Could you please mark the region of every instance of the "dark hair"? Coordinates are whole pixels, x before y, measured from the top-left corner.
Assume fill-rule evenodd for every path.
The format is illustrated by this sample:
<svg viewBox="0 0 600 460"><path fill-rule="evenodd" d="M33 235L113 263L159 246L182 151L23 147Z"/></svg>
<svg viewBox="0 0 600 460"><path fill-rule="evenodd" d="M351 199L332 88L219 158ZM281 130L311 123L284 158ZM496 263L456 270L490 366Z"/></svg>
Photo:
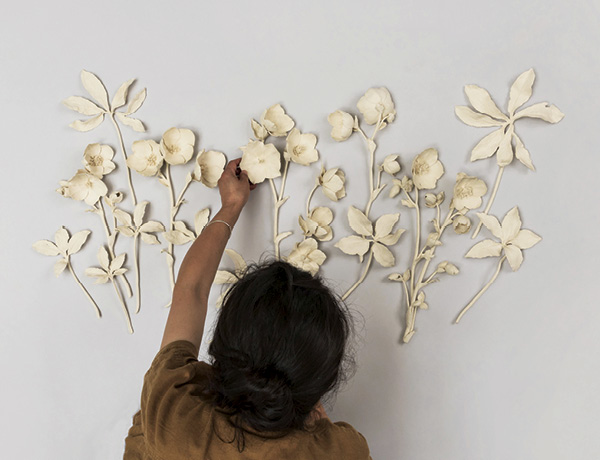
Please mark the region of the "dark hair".
<svg viewBox="0 0 600 460"><path fill-rule="evenodd" d="M229 420L236 430L232 442L237 439L240 452L244 447L244 428L284 435L296 429L305 430L308 416L325 394L332 395L354 370L354 362L347 345L354 329L352 318L345 304L320 278L282 261L267 261L249 266L244 275L226 292L208 352L212 359L212 368L207 393L215 405L230 415Z"/></svg>

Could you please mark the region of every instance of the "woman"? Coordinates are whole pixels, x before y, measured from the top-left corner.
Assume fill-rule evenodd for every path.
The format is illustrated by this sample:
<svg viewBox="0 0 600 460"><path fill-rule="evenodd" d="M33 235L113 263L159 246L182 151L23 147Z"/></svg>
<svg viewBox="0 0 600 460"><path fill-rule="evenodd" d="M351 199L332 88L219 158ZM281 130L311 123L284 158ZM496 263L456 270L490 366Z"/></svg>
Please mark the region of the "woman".
<svg viewBox="0 0 600 460"><path fill-rule="evenodd" d="M209 292L225 247L232 230L253 188L245 171L240 171L239 159L229 162L218 183L222 207L192 245L181 265L160 350L145 376L140 410L134 417L126 442L124 459L188 460L197 459L312 459L370 460L368 447L365 438L347 423L330 421L320 402L321 398L336 388L344 376L348 340L352 327L350 316L343 306L319 279L284 262L279 261L252 267L226 294L209 349L212 365L197 360L205 322Z"/></svg>

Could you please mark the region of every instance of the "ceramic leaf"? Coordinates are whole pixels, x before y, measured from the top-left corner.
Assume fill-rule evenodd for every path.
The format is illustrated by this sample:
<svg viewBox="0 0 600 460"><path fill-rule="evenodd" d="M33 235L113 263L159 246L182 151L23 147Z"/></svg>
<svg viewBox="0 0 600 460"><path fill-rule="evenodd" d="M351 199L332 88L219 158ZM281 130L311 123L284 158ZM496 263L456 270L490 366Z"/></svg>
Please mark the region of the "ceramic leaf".
<svg viewBox="0 0 600 460"><path fill-rule="evenodd" d="M101 124L104 118L104 114L103 113L91 118L84 120L76 120L68 125L78 131L82 132L86 132L91 130L95 128Z"/></svg>
<svg viewBox="0 0 600 460"><path fill-rule="evenodd" d="M143 222L143 218L145 214L146 207L149 203L148 201L144 201L137 204L134 211L133 221L136 227L140 227L141 226Z"/></svg>
<svg viewBox="0 0 600 460"><path fill-rule="evenodd" d="M386 214L378 218L375 224L375 238L378 239L382 238L390 234L394 225L398 222L399 216L399 212L394 214Z"/></svg>
<svg viewBox="0 0 600 460"><path fill-rule="evenodd" d="M104 110L99 107L91 101L82 97L76 96L72 96L63 100L62 103L68 108L77 112L81 114L90 116L94 115L98 115L104 113Z"/></svg>
<svg viewBox="0 0 600 460"><path fill-rule="evenodd" d="M550 104L546 102L537 103L521 110L515 115L515 119L517 119L525 117L538 118L550 123L557 123L564 118L564 114L554 105Z"/></svg>
<svg viewBox="0 0 600 460"><path fill-rule="evenodd" d="M391 267L395 265L395 259L393 255L389 249L385 246L377 242L375 242L372 249L374 257L377 262L384 267Z"/></svg>
<svg viewBox="0 0 600 460"><path fill-rule="evenodd" d="M465 93L471 104L476 110L484 114L486 114L494 118L501 120L508 121L508 117L503 114L492 99L489 93L484 89L476 85L465 85Z"/></svg>
<svg viewBox="0 0 600 460"><path fill-rule="evenodd" d="M128 105L125 113L128 115L134 113L141 107L145 100L147 92L146 93L146 88L142 90L134 96Z"/></svg>
<svg viewBox="0 0 600 460"><path fill-rule="evenodd" d="M143 124L140 120L133 118L129 117L121 112L117 112L116 117L125 125L132 128L134 131L139 132L145 132L145 128Z"/></svg>
<svg viewBox="0 0 600 460"><path fill-rule="evenodd" d="M477 127L486 127L501 126L502 122L498 121L487 115L476 112L466 106L456 106L455 109L455 113L461 121L470 126Z"/></svg>
<svg viewBox="0 0 600 460"><path fill-rule="evenodd" d="M371 222L365 215L365 214L353 206L350 206L348 213L348 220L351 228L356 232L361 235L366 236L373 236L373 226Z"/></svg>
<svg viewBox="0 0 600 460"><path fill-rule="evenodd" d="M369 249L370 245L370 241L355 235L351 235L343 238L334 245L345 253L351 255L356 255L363 256Z"/></svg>
<svg viewBox="0 0 600 460"><path fill-rule="evenodd" d="M50 256L56 256L60 254L58 247L53 243L47 240L39 240L33 244L33 249L39 253L43 255Z"/></svg>
<svg viewBox="0 0 600 460"><path fill-rule="evenodd" d="M201 233L206 224L208 223L210 214L210 208L204 208L196 213L194 223L195 232L197 236Z"/></svg>
<svg viewBox="0 0 600 460"><path fill-rule="evenodd" d="M98 77L92 73L84 70L82 70L81 75L81 80L84 87L92 97L95 100L106 110L110 110L108 99L108 95L106 90L104 86Z"/></svg>
<svg viewBox="0 0 600 460"><path fill-rule="evenodd" d="M490 239L486 239L474 245L467 253L464 257L473 258L499 257L502 251L502 244L497 242Z"/></svg>
<svg viewBox="0 0 600 460"><path fill-rule="evenodd" d="M72 255L78 252L85 243L88 237L91 232L87 230L82 231L78 232L73 235L68 242L67 253L68 255Z"/></svg>
<svg viewBox="0 0 600 460"><path fill-rule="evenodd" d="M217 270L214 281L213 280L214 284L230 284L235 283L239 280L238 279L234 274L224 270Z"/></svg>
<svg viewBox="0 0 600 460"><path fill-rule="evenodd" d="M140 227L140 232L145 233L143 232L151 233L158 232L162 232L164 231L164 227L162 223L155 221L149 221L145 223L143 223Z"/></svg>
<svg viewBox="0 0 600 460"><path fill-rule="evenodd" d="M129 88L136 79L130 79L123 83L118 89L113 98L111 102L111 107L113 111L116 109L121 107L125 105Z"/></svg>
<svg viewBox="0 0 600 460"><path fill-rule="evenodd" d="M59 259L55 264L53 268L54 275L57 277L61 274L68 265L68 260L65 258L61 259Z"/></svg>
<svg viewBox="0 0 600 460"><path fill-rule="evenodd" d="M529 69L517 77L510 89L508 108L509 113L512 114L520 107L531 98L533 84L535 80L535 73L533 69Z"/></svg>

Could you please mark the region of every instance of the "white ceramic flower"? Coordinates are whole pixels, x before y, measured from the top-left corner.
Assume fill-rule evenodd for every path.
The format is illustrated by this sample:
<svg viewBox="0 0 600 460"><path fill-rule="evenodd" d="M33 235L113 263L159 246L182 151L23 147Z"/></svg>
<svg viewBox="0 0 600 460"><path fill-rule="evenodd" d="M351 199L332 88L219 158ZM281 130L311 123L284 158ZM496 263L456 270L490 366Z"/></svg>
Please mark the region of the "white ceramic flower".
<svg viewBox="0 0 600 460"><path fill-rule="evenodd" d="M310 212L306 219L299 215L299 224L303 231L304 235L308 237L313 236L320 241L327 241L331 240L333 235L331 226L330 225L333 219L333 214L330 208L324 207L317 207Z"/></svg>
<svg viewBox="0 0 600 460"><path fill-rule="evenodd" d="M444 173L444 167L438 159L438 151L432 148L429 148L417 155L413 161L412 168L412 180L416 188L421 189L431 189L435 188L438 180Z"/></svg>
<svg viewBox="0 0 600 460"><path fill-rule="evenodd" d="M442 191L437 194L437 195L433 193L426 193L425 196L424 200L426 207L433 208L442 204L445 198L445 193L446 192Z"/></svg>
<svg viewBox="0 0 600 460"><path fill-rule="evenodd" d="M247 171L249 179L252 183L257 184L262 182L266 179L271 179L280 176L281 160L280 153L272 143L265 144L261 141L250 141L247 145L240 148L243 153L239 167L243 170Z"/></svg>
<svg viewBox="0 0 600 460"><path fill-rule="evenodd" d="M375 124L381 119L391 123L394 120L396 113L393 101L390 92L384 87L378 88L371 88L360 98L356 106L363 115L366 122L371 125Z"/></svg>
<svg viewBox="0 0 600 460"><path fill-rule="evenodd" d="M69 181L62 180L58 182L60 187L55 190L58 193L62 196L66 198L71 198L69 190Z"/></svg>
<svg viewBox="0 0 600 460"><path fill-rule="evenodd" d="M501 224L495 216L482 213L476 213L483 224L500 242L489 239L484 240L474 245L465 256L470 258L499 257L503 251L513 271L516 271L522 263L523 259L522 250L530 248L541 241L541 237L529 230L520 228L522 224L518 209L515 205L506 215Z"/></svg>
<svg viewBox="0 0 600 460"><path fill-rule="evenodd" d="M318 160L319 156L318 152L315 148L317 140L316 135L309 133L301 133L297 128L293 128L289 133L286 140L286 148L283 155L285 159L303 165L308 165Z"/></svg>
<svg viewBox="0 0 600 460"><path fill-rule="evenodd" d="M296 244L287 259L287 262L297 267L310 273L314 276L318 271L320 267L326 259L326 255L318 249L318 244L316 240L312 238L308 238L303 241Z"/></svg>
<svg viewBox="0 0 600 460"><path fill-rule="evenodd" d="M197 154L194 170L192 174L192 179L201 182L208 187L213 188L217 186L217 183L223 172L226 162L226 158L224 153L212 150L206 151L203 150Z"/></svg>
<svg viewBox="0 0 600 460"><path fill-rule="evenodd" d="M195 139L194 133L188 129L171 128L164 133L160 143L160 149L166 162L172 165L186 164L192 157L194 151Z"/></svg>
<svg viewBox="0 0 600 460"><path fill-rule="evenodd" d="M97 202L99 198L107 194L108 190L103 181L86 170L78 170L74 177L68 181L68 195L69 197L79 201L85 201L88 205L92 206Z"/></svg>
<svg viewBox="0 0 600 460"><path fill-rule="evenodd" d="M128 167L136 171L144 176L153 176L158 173L163 164L164 158L159 146L154 140L140 140L133 143L132 148L133 154L127 158L126 162Z"/></svg>
<svg viewBox="0 0 600 460"><path fill-rule="evenodd" d="M275 104L264 111L261 117L261 125L267 130L270 135L278 137L284 137L294 126L294 122L291 117L288 116L280 104Z"/></svg>
<svg viewBox="0 0 600 460"><path fill-rule="evenodd" d="M101 178L111 172L115 169L115 164L111 161L114 156L114 151L109 145L102 145L98 143L94 143L87 146L84 152L83 162L85 169L99 178Z"/></svg>
<svg viewBox="0 0 600 460"><path fill-rule="evenodd" d="M317 180L322 189L324 194L333 201L337 201L346 195L345 188L345 176L342 170L338 168L333 168L326 171L322 166L320 175Z"/></svg>
<svg viewBox="0 0 600 460"><path fill-rule="evenodd" d="M331 137L338 142L347 140L353 132L354 124L354 119L352 115L346 112L340 111L342 110L338 110L328 115L328 121L332 128L331 133Z"/></svg>
<svg viewBox="0 0 600 460"><path fill-rule="evenodd" d="M512 162L513 155L529 169L535 170L530 154L519 137L515 132L514 123L523 117L538 118L550 123L557 123L565 116L557 107L546 102L538 103L525 108L517 112L515 111L531 98L533 84L535 80L535 73L531 68L517 77L510 90L507 114L503 113L494 102L486 90L476 85L465 85L465 92L473 109L467 106L455 106L455 112L459 119L469 126L480 127L498 127L500 128L487 135L472 149L471 161L487 158L495 154L499 166L506 166Z"/></svg>
<svg viewBox="0 0 600 460"><path fill-rule="evenodd" d="M398 161L398 155L392 155L385 156L383 163L381 165L381 170L393 176L401 170L401 166Z"/></svg>
<svg viewBox="0 0 600 460"><path fill-rule="evenodd" d="M482 198L487 192L487 187L484 181L476 177L470 176L464 173L458 173L456 182L454 186L454 195L452 199L451 206L459 211L476 209L482 205Z"/></svg>

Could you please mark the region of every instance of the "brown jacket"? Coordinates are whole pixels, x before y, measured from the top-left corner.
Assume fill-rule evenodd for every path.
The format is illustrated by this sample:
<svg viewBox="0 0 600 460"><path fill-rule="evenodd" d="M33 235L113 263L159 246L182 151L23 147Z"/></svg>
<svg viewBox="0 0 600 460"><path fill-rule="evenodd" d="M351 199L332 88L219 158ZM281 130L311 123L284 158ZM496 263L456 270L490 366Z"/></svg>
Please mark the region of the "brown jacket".
<svg viewBox="0 0 600 460"><path fill-rule="evenodd" d="M145 376L141 401L141 410L134 415L133 424L125 441L124 460L211 460L232 459L265 460L277 459L312 460L325 459L366 460L371 459L366 439L350 425L343 422L333 423L326 419L318 420L310 431L295 431L283 437L276 438L251 430L245 434L245 448L241 454L238 450L237 442L225 442L233 437L234 432L225 415L202 397L202 392L206 385L210 364L197 361L197 353L194 344L183 340L170 343L159 351Z"/></svg>

